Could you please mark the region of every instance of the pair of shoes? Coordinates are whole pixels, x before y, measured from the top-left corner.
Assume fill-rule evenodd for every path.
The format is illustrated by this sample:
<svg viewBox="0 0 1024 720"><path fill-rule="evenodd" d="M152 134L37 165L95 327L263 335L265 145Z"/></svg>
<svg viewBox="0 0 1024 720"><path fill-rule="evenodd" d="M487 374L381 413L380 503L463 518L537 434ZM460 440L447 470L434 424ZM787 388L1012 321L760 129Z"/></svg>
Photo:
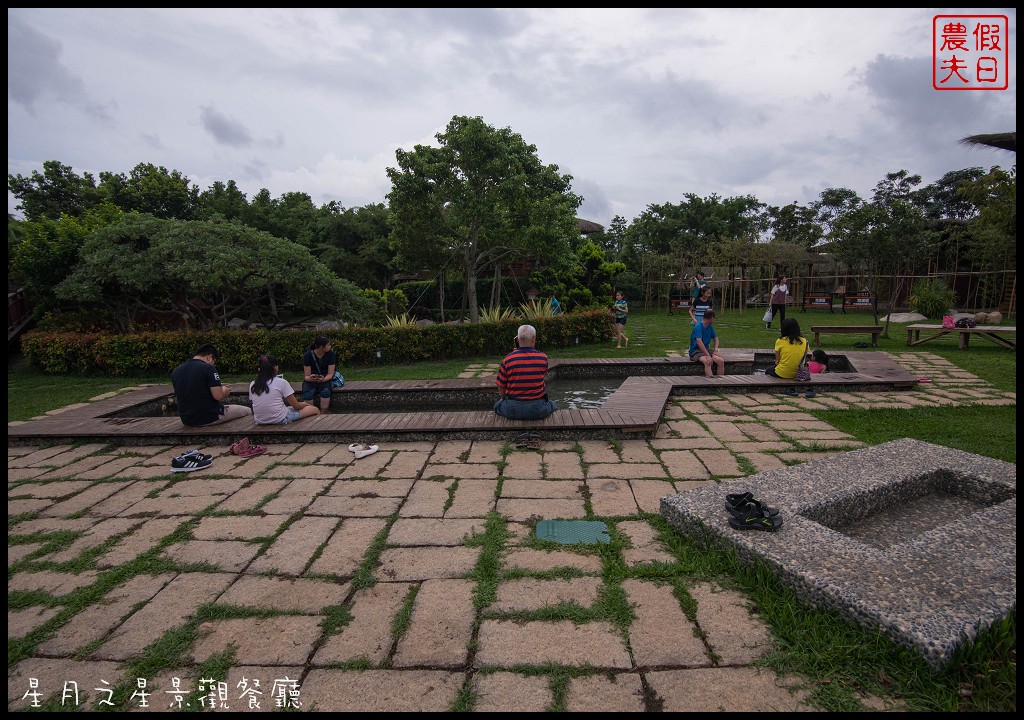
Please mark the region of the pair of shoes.
<svg viewBox="0 0 1024 720"><path fill-rule="evenodd" d="M516 447L520 449L524 449L539 450L541 443L541 436L535 432L523 432L513 438L513 441Z"/></svg>
<svg viewBox="0 0 1024 720"><path fill-rule="evenodd" d="M359 444L352 444L347 448L355 454L356 459L360 459L376 453L379 449L379 445Z"/></svg>
<svg viewBox="0 0 1024 720"><path fill-rule="evenodd" d="M805 393L805 397L808 398L815 398L816 396L816 392L812 389L808 389Z"/></svg>
<svg viewBox="0 0 1024 720"><path fill-rule="evenodd" d="M202 469L211 466L213 457L210 455L204 455L195 450L190 450L185 453L174 458L171 463L171 472L189 472Z"/></svg>
<svg viewBox="0 0 1024 720"><path fill-rule="evenodd" d="M765 326L766 330L770 330L771 328L771 327L770 323L765 323Z"/></svg>
<svg viewBox="0 0 1024 720"><path fill-rule="evenodd" d="M794 397L798 395L796 388L792 387L788 387L783 390L783 394L787 396L792 396Z"/></svg>
<svg viewBox="0 0 1024 720"><path fill-rule="evenodd" d="M753 529L772 532L784 523L777 508L773 508L754 498L751 492L726 495L725 506L730 515L729 520L730 526L738 530L749 530Z"/></svg>
<svg viewBox="0 0 1024 720"><path fill-rule="evenodd" d="M253 445L249 443L248 438L243 439L231 445L230 450L231 454L244 458L249 458L265 453L267 448L259 444Z"/></svg>

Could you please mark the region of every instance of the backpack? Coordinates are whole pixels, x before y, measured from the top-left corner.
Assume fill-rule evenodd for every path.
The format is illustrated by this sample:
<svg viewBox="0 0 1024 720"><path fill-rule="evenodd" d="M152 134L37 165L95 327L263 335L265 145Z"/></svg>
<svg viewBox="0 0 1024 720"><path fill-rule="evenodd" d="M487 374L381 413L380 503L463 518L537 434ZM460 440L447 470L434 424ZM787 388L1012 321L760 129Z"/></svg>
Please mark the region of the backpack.
<svg viewBox="0 0 1024 720"><path fill-rule="evenodd" d="M965 317L957 320L954 324L956 328L976 328L977 325L974 319Z"/></svg>

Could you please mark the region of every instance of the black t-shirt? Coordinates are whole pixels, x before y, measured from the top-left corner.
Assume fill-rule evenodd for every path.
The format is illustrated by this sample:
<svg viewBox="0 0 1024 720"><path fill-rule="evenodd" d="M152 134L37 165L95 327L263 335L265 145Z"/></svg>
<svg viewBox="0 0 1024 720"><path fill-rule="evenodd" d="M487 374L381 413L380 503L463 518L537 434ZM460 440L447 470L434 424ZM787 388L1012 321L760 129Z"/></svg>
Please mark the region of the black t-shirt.
<svg viewBox="0 0 1024 720"><path fill-rule="evenodd" d="M223 404L212 396L209 388L222 386L219 375L214 367L199 359L193 358L178 366L172 373L172 380L181 421L185 426L199 426L214 423L223 413Z"/></svg>
<svg viewBox="0 0 1024 720"><path fill-rule="evenodd" d="M303 366L310 366L312 375L322 375L326 377L323 381L316 383L310 383L304 380L303 385L304 390L313 387L320 388L330 384L332 372L329 376L328 371L331 365L337 367L337 357L333 350L325 352L322 358L317 358L314 350L310 349L304 353L302 362Z"/></svg>

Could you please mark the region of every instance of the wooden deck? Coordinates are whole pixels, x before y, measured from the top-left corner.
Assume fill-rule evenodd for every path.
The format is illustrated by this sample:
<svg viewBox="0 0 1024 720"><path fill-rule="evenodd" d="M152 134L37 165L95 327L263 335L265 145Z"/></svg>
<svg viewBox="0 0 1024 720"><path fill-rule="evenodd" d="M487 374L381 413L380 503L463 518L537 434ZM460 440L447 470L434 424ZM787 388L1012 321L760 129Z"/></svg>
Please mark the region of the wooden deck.
<svg viewBox="0 0 1024 720"><path fill-rule="evenodd" d="M155 404L173 394L170 385L153 386L8 428L9 444L53 442L104 441L125 445L227 443L247 436L251 442L359 442L505 438L525 430L534 430L550 439L654 437L666 403L671 395L778 392L788 386L817 390L886 390L915 387L917 379L880 353L847 353L846 358L858 371L815 375L809 383L782 380L763 375L735 374L709 379L700 374L656 374L680 367L700 373L700 367L684 359L649 359L621 358L552 362L552 372L570 368L614 375L627 371L652 373L628 376L600 409L562 409L539 421L513 421L499 416L489 409L458 411L435 409L411 412L332 412L287 425L257 425L249 418L217 425L198 428L183 426L176 416L124 417L140 405ZM332 406L343 408L342 395L352 397L365 393L472 392L497 395L492 378L409 381L352 381L340 389ZM753 366L755 354L771 351L728 351L730 364Z"/></svg>

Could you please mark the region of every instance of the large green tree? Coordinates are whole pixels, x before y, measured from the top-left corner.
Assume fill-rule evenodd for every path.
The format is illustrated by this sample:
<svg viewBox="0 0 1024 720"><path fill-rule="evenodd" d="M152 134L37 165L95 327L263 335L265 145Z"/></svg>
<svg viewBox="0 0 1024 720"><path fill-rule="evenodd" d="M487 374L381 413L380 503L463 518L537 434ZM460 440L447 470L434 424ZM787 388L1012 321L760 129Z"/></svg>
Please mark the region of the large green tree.
<svg viewBox="0 0 1024 720"><path fill-rule="evenodd" d="M138 163L128 175L121 173L101 172L99 188L107 200L125 211L150 214L159 218L184 220L191 219L198 200L199 190L181 172L148 163Z"/></svg>
<svg viewBox="0 0 1024 720"><path fill-rule="evenodd" d="M79 263L70 275L55 287L59 298L103 308L114 314L121 329L128 329L142 312L174 312L194 327L225 325L229 319L239 318L268 325L305 320L327 312L343 320L363 322L373 310L354 285L338 278L300 245L242 225L223 222L164 220L144 215L132 215L117 225L97 229L84 240Z"/></svg>
<svg viewBox="0 0 1024 720"><path fill-rule="evenodd" d="M457 253L464 273L471 320L478 321L477 278L483 273L519 257L531 256L540 259L563 259L571 253L570 241L579 234L575 212L582 200L571 191L571 176L559 174L557 165L544 165L538 157L536 148L508 128L495 129L479 117L454 116L443 133L436 134L439 147L418 145L411 151L396 151L398 167L387 170L393 188L388 194L393 245L407 263L436 268Z"/></svg>
<svg viewBox="0 0 1024 720"><path fill-rule="evenodd" d="M45 161L43 165L43 172L33 171L30 176L8 175L8 188L20 203L15 207L23 211L26 220L59 220L62 215L78 217L101 202L104 194L97 188L95 178L89 173L77 174L72 167L64 165L57 161Z"/></svg>

